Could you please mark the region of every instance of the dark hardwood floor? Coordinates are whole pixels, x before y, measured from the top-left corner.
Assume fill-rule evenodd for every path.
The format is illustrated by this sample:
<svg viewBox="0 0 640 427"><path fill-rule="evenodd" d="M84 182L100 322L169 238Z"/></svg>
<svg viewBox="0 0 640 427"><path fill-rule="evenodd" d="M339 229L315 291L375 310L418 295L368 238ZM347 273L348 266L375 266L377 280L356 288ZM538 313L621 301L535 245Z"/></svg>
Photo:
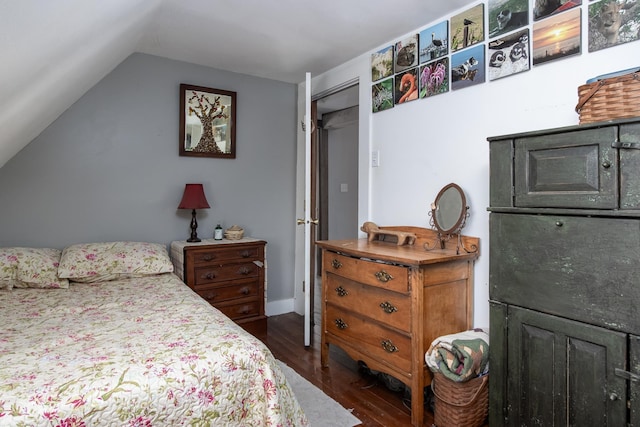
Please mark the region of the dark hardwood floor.
<svg viewBox="0 0 640 427"><path fill-rule="evenodd" d="M331 345L329 367L322 369L320 365L320 344L319 321L314 329L312 344L309 348L304 346L303 325L303 317L294 313L268 317L268 329L266 335L258 336L270 349L274 355L347 409L353 409L352 413L363 422L361 426L372 427L411 426L410 403L406 401L404 391L393 392L375 376L360 372L358 364L337 347ZM425 408L425 426L431 426L433 422L433 415L429 408Z"/></svg>

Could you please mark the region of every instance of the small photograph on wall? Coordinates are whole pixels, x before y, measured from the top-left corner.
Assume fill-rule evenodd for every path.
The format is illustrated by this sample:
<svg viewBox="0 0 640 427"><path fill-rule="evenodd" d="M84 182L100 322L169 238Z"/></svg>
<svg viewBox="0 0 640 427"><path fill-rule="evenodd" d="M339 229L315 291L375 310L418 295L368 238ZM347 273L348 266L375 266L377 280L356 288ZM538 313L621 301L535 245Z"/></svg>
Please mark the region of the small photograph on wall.
<svg viewBox="0 0 640 427"><path fill-rule="evenodd" d="M581 5L583 0L533 0L534 5L533 12L534 22L545 18L571 9Z"/></svg>
<svg viewBox="0 0 640 427"><path fill-rule="evenodd" d="M428 62L447 55L448 53L448 21L444 21L424 30L419 34L419 43L420 49L419 60L421 64Z"/></svg>
<svg viewBox="0 0 640 427"><path fill-rule="evenodd" d="M485 45L481 44L452 55L451 60L451 89L454 90L460 89L482 83L486 81L485 70Z"/></svg>
<svg viewBox="0 0 640 427"><path fill-rule="evenodd" d="M394 70L393 63L394 59L393 52L393 46L389 46L371 55L371 64L372 82L374 82L393 75Z"/></svg>
<svg viewBox="0 0 640 427"><path fill-rule="evenodd" d="M373 85L372 86L372 112L374 113L392 108L394 105L394 79L392 76Z"/></svg>
<svg viewBox="0 0 640 427"><path fill-rule="evenodd" d="M488 5L488 27L489 39L515 30L528 25L529 21L529 0L489 0Z"/></svg>
<svg viewBox="0 0 640 427"><path fill-rule="evenodd" d="M448 92L449 90L449 61L448 57L445 57L420 67L419 76L420 98L428 97Z"/></svg>
<svg viewBox="0 0 640 427"><path fill-rule="evenodd" d="M398 73L418 65L418 33L395 43L395 58L394 63L395 73Z"/></svg>
<svg viewBox="0 0 640 427"><path fill-rule="evenodd" d="M480 4L451 18L451 38L450 49L452 53L484 41L484 4Z"/></svg>
<svg viewBox="0 0 640 427"><path fill-rule="evenodd" d="M640 1L610 0L603 0L596 3L589 4L588 9L589 16L588 41L588 51L592 52L621 44L638 40L640 36Z"/></svg>
<svg viewBox="0 0 640 427"><path fill-rule="evenodd" d="M577 8L564 13L556 15L533 24L533 66L538 65L570 56L581 54L581 9Z"/></svg>
<svg viewBox="0 0 640 427"><path fill-rule="evenodd" d="M418 91L418 86L417 73L418 67L406 71L395 76L395 86L394 90L395 92L396 104L400 104L412 101L418 99L419 92Z"/></svg>
<svg viewBox="0 0 640 427"><path fill-rule="evenodd" d="M490 81L522 72L530 69L530 52L529 29L524 29L489 42L488 47L488 69Z"/></svg>

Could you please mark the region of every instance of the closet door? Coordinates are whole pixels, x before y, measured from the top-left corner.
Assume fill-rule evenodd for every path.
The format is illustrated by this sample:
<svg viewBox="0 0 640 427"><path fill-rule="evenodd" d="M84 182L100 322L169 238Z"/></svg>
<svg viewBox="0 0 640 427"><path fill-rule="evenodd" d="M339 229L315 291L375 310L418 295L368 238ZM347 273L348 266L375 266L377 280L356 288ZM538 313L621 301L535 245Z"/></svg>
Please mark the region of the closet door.
<svg viewBox="0 0 640 427"><path fill-rule="evenodd" d="M627 381L616 374L616 369L626 370L627 335L586 324L517 307L510 306L508 317L508 366L507 395L511 401L509 405L508 424L515 426L627 426Z"/></svg>

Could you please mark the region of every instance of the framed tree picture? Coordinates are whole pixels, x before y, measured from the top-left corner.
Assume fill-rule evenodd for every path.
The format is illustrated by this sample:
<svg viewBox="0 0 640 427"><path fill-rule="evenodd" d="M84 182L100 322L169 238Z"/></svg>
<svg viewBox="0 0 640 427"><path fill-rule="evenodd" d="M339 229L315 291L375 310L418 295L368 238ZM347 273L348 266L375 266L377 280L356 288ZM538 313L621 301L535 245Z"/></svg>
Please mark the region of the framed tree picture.
<svg viewBox="0 0 640 427"><path fill-rule="evenodd" d="M180 156L231 158L236 158L235 124L236 126L236 92L204 87L180 84L180 127L179 150Z"/></svg>

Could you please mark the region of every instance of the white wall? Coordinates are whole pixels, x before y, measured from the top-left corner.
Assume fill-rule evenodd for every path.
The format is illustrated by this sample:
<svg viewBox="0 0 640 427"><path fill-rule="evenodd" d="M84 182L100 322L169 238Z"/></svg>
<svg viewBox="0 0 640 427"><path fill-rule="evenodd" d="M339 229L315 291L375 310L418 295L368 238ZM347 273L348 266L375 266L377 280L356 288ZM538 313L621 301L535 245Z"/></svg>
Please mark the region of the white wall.
<svg viewBox="0 0 640 427"><path fill-rule="evenodd" d="M475 266L475 326L489 326L488 288L489 268L488 250L489 230L487 208L489 204L489 145L485 138L509 133L578 124L578 116L573 109L578 101L577 88L590 77L639 65L640 42L634 42L592 53L587 52L587 1L583 6L583 39L581 55L537 66L526 72L453 92L411 102L376 114L371 113L370 54L396 41L391 40L387 43L313 79L312 84L313 93L321 92L353 78L358 78L360 83L359 176L359 224L369 219L380 225L411 225L429 227L428 209L441 187L451 182L457 183L465 190L471 214L463 233L481 238L481 254ZM380 167L370 168L370 150L380 150ZM414 33L450 17L447 16L406 33Z"/></svg>

